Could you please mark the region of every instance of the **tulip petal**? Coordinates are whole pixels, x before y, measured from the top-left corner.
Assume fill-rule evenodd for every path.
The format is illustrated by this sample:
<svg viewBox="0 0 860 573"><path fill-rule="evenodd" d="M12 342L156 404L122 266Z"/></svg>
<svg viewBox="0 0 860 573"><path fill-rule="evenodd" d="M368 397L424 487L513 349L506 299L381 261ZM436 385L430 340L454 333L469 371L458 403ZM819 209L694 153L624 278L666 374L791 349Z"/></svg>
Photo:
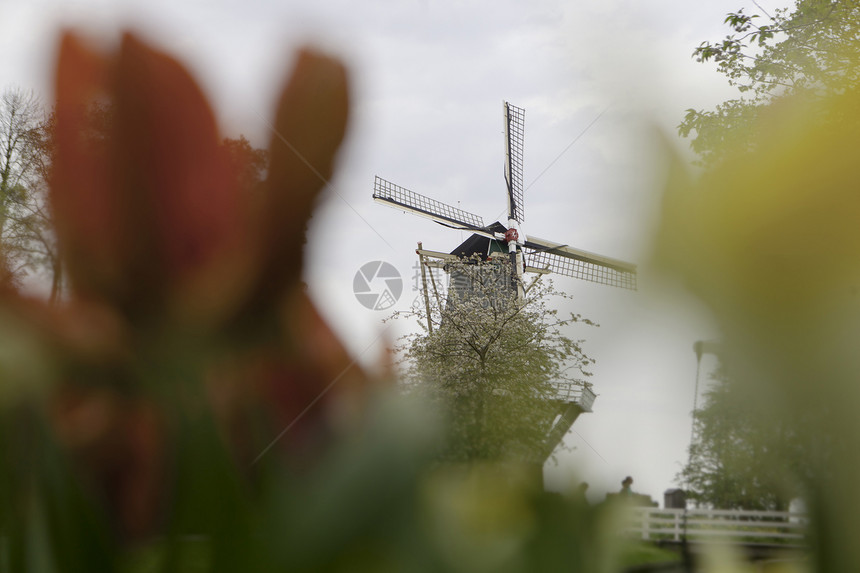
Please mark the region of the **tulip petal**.
<svg viewBox="0 0 860 573"><path fill-rule="evenodd" d="M117 188L125 197L125 218L137 238L129 256L138 261L131 269L138 293L143 289L162 290L164 297L196 281L199 274L223 263L225 255L237 252L245 224L243 201L222 149L214 116L201 90L184 67L172 58L150 48L128 33L123 40L116 72L116 138L114 168Z"/></svg>
<svg viewBox="0 0 860 573"><path fill-rule="evenodd" d="M123 280L122 257L126 248L117 199L111 188L104 135L93 129L90 112L94 103L107 103L109 66L105 59L88 48L75 36L67 33L61 39L56 80L56 145L51 186L52 209L61 250L71 282L79 293L87 296L101 294L113 299Z"/></svg>
<svg viewBox="0 0 860 573"><path fill-rule="evenodd" d="M300 51L292 74L280 98L270 146L270 169L267 193L259 212L262 220L263 244L268 253L266 266L260 281L263 302L280 294L289 286L298 284L302 265L301 246L304 242L307 224L319 192L328 182L333 172L336 153L345 135L349 104L347 74L345 67L338 61L309 49Z"/></svg>
<svg viewBox="0 0 860 573"><path fill-rule="evenodd" d="M63 254L68 262L71 281L77 294L110 301L131 317L152 317L193 303L197 313L236 298L249 273L240 254L247 249L248 222L248 197L243 197L222 146L213 114L202 92L185 68L174 59L150 48L131 34L125 34L118 56L112 60L98 55L69 33L62 40L57 75L57 150L52 197ZM99 125L92 113L94 104L101 105L107 120Z"/></svg>

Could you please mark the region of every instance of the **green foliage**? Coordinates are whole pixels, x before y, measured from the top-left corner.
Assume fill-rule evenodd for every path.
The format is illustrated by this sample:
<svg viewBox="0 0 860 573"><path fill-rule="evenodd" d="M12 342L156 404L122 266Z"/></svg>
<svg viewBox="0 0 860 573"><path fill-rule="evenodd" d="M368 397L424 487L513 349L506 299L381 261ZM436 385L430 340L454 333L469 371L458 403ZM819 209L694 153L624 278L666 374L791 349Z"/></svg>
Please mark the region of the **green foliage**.
<svg viewBox="0 0 860 573"><path fill-rule="evenodd" d="M673 570L669 564L672 563L680 563L681 559L680 552L674 550L662 548L650 543L639 542L639 543L632 542L623 547L621 561L627 571L636 566L635 570L648 571ZM652 564L655 567L645 567Z"/></svg>
<svg viewBox="0 0 860 573"><path fill-rule="evenodd" d="M779 9L770 14L746 14L742 9L727 15L725 22L733 31L720 42L704 42L694 50L693 57L699 62L715 62L718 69L739 92L739 97L724 102L712 110L689 109L678 129L681 136L691 138L691 146L705 165L721 161L729 149L751 150L758 146L760 135L753 128L764 107L780 98L800 95L815 98L827 93L837 93L860 83L860 71L853 63L860 47L860 4L855 0L798 0L793 9Z"/></svg>
<svg viewBox="0 0 860 573"><path fill-rule="evenodd" d="M582 350L582 341L566 337L564 329L575 323L593 324L577 314L563 317L547 305L550 299L563 296L548 282L536 282L519 301L511 287L508 261L480 262L473 261L448 265L453 280L469 286L451 289L446 303L437 300L431 310L430 322L432 331L410 335L401 347L405 357L407 381L451 418L449 447L443 457L453 460L516 460L542 464L545 458L547 433L559 409L556 385L562 383L587 386L588 368L593 362ZM424 322L428 318L422 306L412 313Z"/></svg>
<svg viewBox="0 0 860 573"><path fill-rule="evenodd" d="M815 147L832 146L832 137L841 129L860 130L856 116L834 102L833 97L852 92L860 85L860 69L856 64L860 49L860 3L855 0L798 0L792 7L750 15L741 10L727 15L725 22L732 31L719 43L704 42L692 53L698 62L713 62L740 94L708 111L689 109L679 128L680 136L688 138L702 165L735 175L720 184L746 188L737 181L753 176L741 158L746 153L784 166L801 162L811 151L812 141L798 136L805 131L816 134ZM814 459L831 455L826 448L807 444L810 422L798 414L790 422L774 420L772 411L720 373L703 409L696 413L696 441L691 445L690 462L677 477L695 502L722 508L785 509L790 498L799 495L799 483L807 480ZM781 178L757 169L752 189L740 205L734 205L733 220L757 221L765 218L760 209L777 209L776 205L806 200L803 193L779 192ZM848 189L843 183L833 184L844 177L844 165L836 163L831 171L806 180L805 187L814 188ZM773 233L756 233L750 244L769 241ZM750 287L739 290L738 299L751 293ZM768 268L773 259L771 254L762 268ZM786 142L775 147L774 139Z"/></svg>
<svg viewBox="0 0 860 573"><path fill-rule="evenodd" d="M222 145L226 152L230 163L237 178L239 187L247 192L251 192L264 181L268 165L268 152L263 149L254 148L244 136L240 135L237 139L225 137L222 141Z"/></svg>
<svg viewBox="0 0 860 573"><path fill-rule="evenodd" d="M813 571L860 571L860 550L856 517L860 502L860 466L856 455L860 448L857 342L860 311L857 292L860 251L857 151L860 147L860 87L847 72L844 87L835 84L831 94L786 98L769 108L754 128L771 136L762 137L754 150L722 149L725 159L693 178L676 159L664 196L662 222L656 243L659 263L677 274L711 311L720 328L723 345L722 357L735 387L754 405L752 412L802 438L800 471L804 484L804 500L809 511ZM832 3L834 11L849 4ZM842 23L855 27L856 17ZM856 70L860 55L853 51Z"/></svg>
<svg viewBox="0 0 860 573"><path fill-rule="evenodd" d="M612 533L618 525L610 507L589 508L570 495L543 492L517 471L499 472L496 464L434 465L440 427L427 415L426 406L415 400L376 396L365 420L315 453L315 460L300 467L276 455L264 457L248 480L248 469L234 465L214 425L204 413L179 412L174 403L167 406L179 416L171 420L182 428L173 447L172 510L164 516L164 535L127 544L118 538L100 509L99 496L106 493L81 480L74 466L44 430L44 420L31 411L12 417L6 407L0 447L4 460L0 522L4 535L4 567L17 571L115 571L119 573L269 571L515 572L556 571L565 568L599 573L615 571L621 543Z"/></svg>
<svg viewBox="0 0 860 573"><path fill-rule="evenodd" d="M772 418L768 411L763 410L740 388L731 382L721 367L713 376L713 383L705 395L703 406L694 413L694 440L690 447L690 460L678 475L677 480L687 493L687 498L698 505L720 509L788 511L790 501L801 494L800 484L807 473L803 466L806 459L799 425Z"/></svg>

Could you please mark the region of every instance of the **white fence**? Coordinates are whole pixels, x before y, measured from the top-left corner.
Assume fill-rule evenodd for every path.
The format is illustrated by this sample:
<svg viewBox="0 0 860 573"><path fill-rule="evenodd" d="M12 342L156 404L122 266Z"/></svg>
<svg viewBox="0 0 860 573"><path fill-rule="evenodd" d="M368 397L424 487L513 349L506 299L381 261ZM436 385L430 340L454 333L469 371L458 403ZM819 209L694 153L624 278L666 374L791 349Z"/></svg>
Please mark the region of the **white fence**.
<svg viewBox="0 0 860 573"><path fill-rule="evenodd" d="M795 547L805 547L806 515L801 513L766 511L714 510L702 509L662 509L649 507L631 508L632 514L628 531L647 541L662 541L677 542L683 539L693 542L717 541L749 545L781 545Z"/></svg>

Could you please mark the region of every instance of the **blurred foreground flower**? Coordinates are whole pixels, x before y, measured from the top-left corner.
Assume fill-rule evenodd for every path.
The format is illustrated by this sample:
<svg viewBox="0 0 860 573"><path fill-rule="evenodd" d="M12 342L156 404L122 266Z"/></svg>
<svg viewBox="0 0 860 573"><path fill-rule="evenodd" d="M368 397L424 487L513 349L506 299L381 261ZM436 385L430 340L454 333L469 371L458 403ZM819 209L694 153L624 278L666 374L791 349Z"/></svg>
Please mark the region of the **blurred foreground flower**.
<svg viewBox="0 0 860 573"><path fill-rule="evenodd" d="M757 127L762 145L754 152L727 151L725 161L696 180L684 173L677 160L664 198L663 222L657 245L657 262L683 277L692 290L710 307L723 329L726 366L733 381L765 416L788 426L806 443L804 459L786 460L786 467L803 468L816 535L817 571L860 571L860 548L856 543L860 510L860 425L858 421L860 365L860 214L860 94L849 88L841 93L816 102L791 99L772 104Z"/></svg>
<svg viewBox="0 0 860 573"><path fill-rule="evenodd" d="M273 129L269 178L256 195L241 189L223 148L211 109L196 83L180 64L127 33L117 54L101 55L89 50L78 37L68 34L62 40L57 75L57 146L51 195L63 254L75 295L110 304L138 327L161 322L210 325L236 319L238 313L256 311L255 320L299 283L305 227L318 193L332 173L334 157L345 132L348 104L346 72L338 62L308 50L300 51L291 79L281 97ZM93 124L87 110L95 103L110 106L112 119L105 129Z"/></svg>
<svg viewBox="0 0 860 573"><path fill-rule="evenodd" d="M278 104L269 154L268 176L264 184L250 190L227 156L212 111L198 86L181 64L126 33L116 53L98 54L72 33L61 40L57 72L56 139L50 198L69 287L68 299L55 309L6 297L11 312L36 333L56 369L50 380L50 418L60 443L70 450L90 488L105 500L114 521L128 536L151 532L178 494L168 478L183 464L177 435L192 419L214 417L241 468L246 468L291 426L283 441L295 453L312 450L327 434L326 403L314 404L333 387L332 396L365 386L365 377L311 304L301 284L302 250L307 223L318 195L331 175L348 119L347 73L339 62L311 50L301 50ZM109 110L108 122L94 122L93 106Z"/></svg>

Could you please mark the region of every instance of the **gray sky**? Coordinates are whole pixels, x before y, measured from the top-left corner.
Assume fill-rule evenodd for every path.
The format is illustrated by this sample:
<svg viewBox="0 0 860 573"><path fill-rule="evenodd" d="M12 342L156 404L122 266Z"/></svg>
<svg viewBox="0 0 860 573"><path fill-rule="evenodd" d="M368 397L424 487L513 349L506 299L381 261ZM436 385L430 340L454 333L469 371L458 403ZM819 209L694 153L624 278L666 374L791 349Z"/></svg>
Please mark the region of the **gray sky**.
<svg viewBox="0 0 860 573"><path fill-rule="evenodd" d="M599 322L602 327L570 334L587 338L586 351L598 360L592 381L598 394L594 413L580 417L565 442L576 450L559 454L559 464L546 472L553 485L586 478L595 499L617 489L626 474L635 477L634 489L661 499L686 456L696 370L693 342L715 336L701 308L677 285L661 283L648 269L649 240L656 221L661 164L657 134L662 132L679 151L687 147L673 132L687 107L709 108L733 93L712 65L698 64L689 56L698 42L723 38L725 14L740 7L755 8L751 0L559 1L466 0L461 2L368 0L242 1L95 0L0 2L3 24L0 86L30 87L50 100L50 80L57 30L66 25L114 38L119 27L130 25L187 62L213 100L226 135L244 134L262 146L268 139L267 124L276 93L290 67L292 49L305 42L320 45L345 59L353 70L354 108L350 134L326 200L311 221L306 279L317 305L362 363L370 365L381 355L381 345L402 335L406 326L381 323L391 311L370 311L352 296L353 275L364 262L390 261L404 277L406 290L395 308L406 309L418 293L411 291L417 240L432 250L452 250L466 235L373 203L371 196L374 174L494 221L504 213L502 99L526 109L525 180L527 187L524 232L640 265L640 291L633 293L560 277L555 284L575 296L565 307ZM775 0L763 3L766 9L787 4Z"/></svg>

